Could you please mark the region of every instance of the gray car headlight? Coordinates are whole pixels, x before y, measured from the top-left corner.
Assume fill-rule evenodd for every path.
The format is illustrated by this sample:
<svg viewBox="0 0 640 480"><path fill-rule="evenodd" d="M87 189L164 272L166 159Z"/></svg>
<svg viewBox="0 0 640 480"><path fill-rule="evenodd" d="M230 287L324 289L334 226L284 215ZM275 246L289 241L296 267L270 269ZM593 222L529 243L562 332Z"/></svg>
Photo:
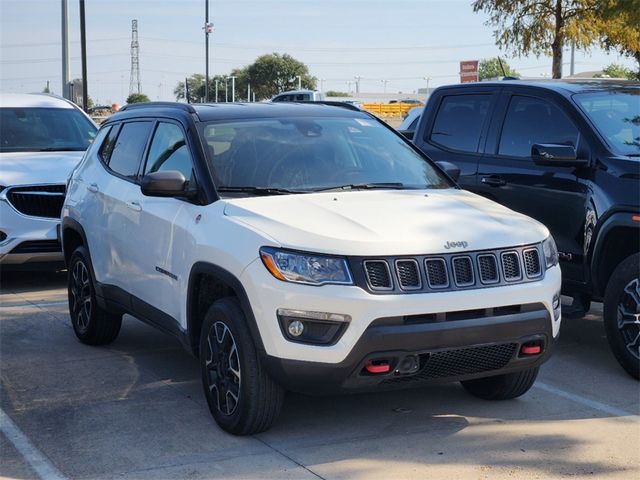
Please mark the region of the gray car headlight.
<svg viewBox="0 0 640 480"><path fill-rule="evenodd" d="M557 265L559 260L559 256L556 244L552 236L550 234L542 243L543 250L545 259L545 264L547 269Z"/></svg>
<svg viewBox="0 0 640 480"><path fill-rule="evenodd" d="M260 256L265 266L274 277L284 281L314 285L335 284L343 284L352 285L353 281L345 258L328 256L319 254L297 252L268 247L261 247Z"/></svg>

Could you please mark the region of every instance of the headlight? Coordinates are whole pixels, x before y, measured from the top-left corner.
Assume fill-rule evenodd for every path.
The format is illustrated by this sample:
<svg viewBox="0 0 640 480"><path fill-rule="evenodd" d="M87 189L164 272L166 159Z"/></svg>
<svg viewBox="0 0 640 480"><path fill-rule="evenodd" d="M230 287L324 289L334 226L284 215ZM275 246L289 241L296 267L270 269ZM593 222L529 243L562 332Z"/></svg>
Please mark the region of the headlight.
<svg viewBox="0 0 640 480"><path fill-rule="evenodd" d="M552 267L558 265L559 256L556 244L552 236L550 234L549 237L543 241L542 245L545 259L545 264L547 269Z"/></svg>
<svg viewBox="0 0 640 480"><path fill-rule="evenodd" d="M333 284L343 284L352 285L353 281L345 258L334 257L317 254L295 252L268 247L264 247L259 250L261 258L265 266L274 277L280 280L314 285Z"/></svg>

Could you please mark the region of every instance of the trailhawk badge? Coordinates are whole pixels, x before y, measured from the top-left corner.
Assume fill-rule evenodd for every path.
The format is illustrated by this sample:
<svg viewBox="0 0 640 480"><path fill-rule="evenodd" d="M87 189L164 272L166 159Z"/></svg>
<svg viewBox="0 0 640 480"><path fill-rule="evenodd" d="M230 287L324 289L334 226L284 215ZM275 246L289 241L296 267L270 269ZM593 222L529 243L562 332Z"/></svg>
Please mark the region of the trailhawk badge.
<svg viewBox="0 0 640 480"><path fill-rule="evenodd" d="M461 241L453 242L447 241L447 242L444 246L445 249L449 249L459 247L463 248L467 248L468 244L469 243L465 241Z"/></svg>

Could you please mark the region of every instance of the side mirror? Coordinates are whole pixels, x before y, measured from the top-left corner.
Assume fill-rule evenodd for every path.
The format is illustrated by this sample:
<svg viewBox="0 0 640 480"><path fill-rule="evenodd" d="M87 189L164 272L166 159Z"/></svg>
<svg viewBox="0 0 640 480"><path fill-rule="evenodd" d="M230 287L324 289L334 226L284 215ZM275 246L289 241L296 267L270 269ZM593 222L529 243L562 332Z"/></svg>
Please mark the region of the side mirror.
<svg viewBox="0 0 640 480"><path fill-rule="evenodd" d="M437 161L436 164L455 182L457 182L460 176L460 168L454 164L446 161Z"/></svg>
<svg viewBox="0 0 640 480"><path fill-rule="evenodd" d="M582 160L578 160L575 148L569 145L553 144L533 144L531 150L531 156L533 161L536 165L545 166L575 167L587 165L589 163L587 159Z"/></svg>
<svg viewBox="0 0 640 480"><path fill-rule="evenodd" d="M414 130L400 130L399 133L409 140L413 140L415 132Z"/></svg>
<svg viewBox="0 0 640 480"><path fill-rule="evenodd" d="M185 196L187 192L186 188L187 184L185 177L180 171L160 171L147 174L142 178L141 185L141 190L144 195L155 197L170 197Z"/></svg>

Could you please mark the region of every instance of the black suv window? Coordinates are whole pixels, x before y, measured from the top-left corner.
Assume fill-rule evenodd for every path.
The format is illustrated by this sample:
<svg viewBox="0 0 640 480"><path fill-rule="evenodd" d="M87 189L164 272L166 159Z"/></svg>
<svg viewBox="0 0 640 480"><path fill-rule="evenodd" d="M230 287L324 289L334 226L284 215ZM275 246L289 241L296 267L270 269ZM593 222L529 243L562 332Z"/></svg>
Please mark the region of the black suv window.
<svg viewBox="0 0 640 480"><path fill-rule="evenodd" d="M190 181L193 170L193 162L187 146L185 137L181 128L175 124L167 123L159 123L154 134L147 159L144 174L160 171L178 171L182 173L186 180Z"/></svg>
<svg viewBox="0 0 640 480"><path fill-rule="evenodd" d="M530 157L532 145L537 143L560 144L570 145L577 147L579 132L573 123L559 107L544 99L516 95L511 98L504 122L498 151L499 155L522 157Z"/></svg>
<svg viewBox="0 0 640 480"><path fill-rule="evenodd" d="M477 152L484 123L491 101L491 96L487 94L446 95L442 100L435 119L430 135L431 141L449 149L465 152Z"/></svg>
<svg viewBox="0 0 640 480"><path fill-rule="evenodd" d="M120 175L134 179L136 178L148 137L151 126L151 122L132 122L123 124L121 128L114 147L108 160L108 165L111 170Z"/></svg>

